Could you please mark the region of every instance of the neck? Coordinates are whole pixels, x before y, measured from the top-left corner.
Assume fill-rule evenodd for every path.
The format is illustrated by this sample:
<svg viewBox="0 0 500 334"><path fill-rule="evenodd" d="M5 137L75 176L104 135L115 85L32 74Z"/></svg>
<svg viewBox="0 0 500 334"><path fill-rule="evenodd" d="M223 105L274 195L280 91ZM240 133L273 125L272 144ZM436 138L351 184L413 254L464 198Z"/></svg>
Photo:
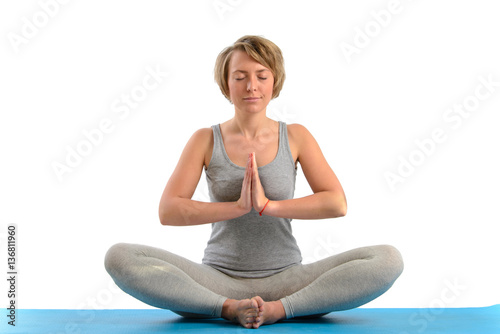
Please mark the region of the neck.
<svg viewBox="0 0 500 334"><path fill-rule="evenodd" d="M266 109L258 113L247 113L239 112L236 109L234 118L230 121L231 127L233 131L241 134L247 138L255 138L261 133L263 129L270 127L270 123L274 122L266 116Z"/></svg>

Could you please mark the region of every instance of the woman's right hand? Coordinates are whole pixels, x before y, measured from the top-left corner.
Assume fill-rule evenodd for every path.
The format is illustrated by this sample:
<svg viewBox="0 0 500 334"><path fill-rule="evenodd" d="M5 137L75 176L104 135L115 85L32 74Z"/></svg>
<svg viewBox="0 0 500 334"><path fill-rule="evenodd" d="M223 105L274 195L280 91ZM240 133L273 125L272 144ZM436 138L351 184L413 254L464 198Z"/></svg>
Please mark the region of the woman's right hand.
<svg viewBox="0 0 500 334"><path fill-rule="evenodd" d="M249 154L242 186L240 197L237 202L238 207L239 207L246 213L250 212L253 206L252 203L252 192L251 194L252 178L253 169L252 162L252 156L253 155Z"/></svg>

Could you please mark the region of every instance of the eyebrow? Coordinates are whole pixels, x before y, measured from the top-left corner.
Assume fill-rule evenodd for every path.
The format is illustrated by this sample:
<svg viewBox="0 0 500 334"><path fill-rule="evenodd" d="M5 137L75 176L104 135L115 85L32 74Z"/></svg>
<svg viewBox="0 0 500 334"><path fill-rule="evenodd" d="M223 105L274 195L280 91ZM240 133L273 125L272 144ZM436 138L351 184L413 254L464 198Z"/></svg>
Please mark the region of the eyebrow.
<svg viewBox="0 0 500 334"><path fill-rule="evenodd" d="M234 73L239 72L244 73L248 73L247 71L241 70L236 70L231 73ZM270 71L266 68L263 69L255 71L258 73L266 71Z"/></svg>

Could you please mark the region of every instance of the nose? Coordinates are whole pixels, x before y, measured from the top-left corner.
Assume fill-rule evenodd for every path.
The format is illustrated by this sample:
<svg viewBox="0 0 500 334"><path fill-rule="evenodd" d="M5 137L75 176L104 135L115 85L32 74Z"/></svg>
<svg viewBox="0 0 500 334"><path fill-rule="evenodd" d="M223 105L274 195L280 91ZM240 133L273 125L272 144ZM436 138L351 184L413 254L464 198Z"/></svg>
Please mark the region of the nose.
<svg viewBox="0 0 500 334"><path fill-rule="evenodd" d="M251 76L248 81L247 84L247 91L255 91L256 89L257 83L257 79L255 77Z"/></svg>

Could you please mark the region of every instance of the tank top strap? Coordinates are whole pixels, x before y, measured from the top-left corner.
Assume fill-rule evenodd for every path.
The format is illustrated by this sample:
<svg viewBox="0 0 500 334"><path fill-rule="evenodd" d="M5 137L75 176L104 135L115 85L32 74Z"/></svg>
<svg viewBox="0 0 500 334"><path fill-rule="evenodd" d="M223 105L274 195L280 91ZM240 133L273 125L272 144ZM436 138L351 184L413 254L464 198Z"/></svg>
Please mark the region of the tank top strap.
<svg viewBox="0 0 500 334"><path fill-rule="evenodd" d="M213 161L214 162L219 162L223 161L224 157L224 147L222 139L222 137L220 129L220 124L215 124L217 125L212 125L213 135L214 139L214 143L211 161L209 165L211 165Z"/></svg>
<svg viewBox="0 0 500 334"><path fill-rule="evenodd" d="M284 121L279 121L280 128L279 143L279 152L281 152L282 158L282 159L290 161L293 167L294 169L295 167L295 162L293 158L289 144L289 142L287 130L287 125Z"/></svg>

